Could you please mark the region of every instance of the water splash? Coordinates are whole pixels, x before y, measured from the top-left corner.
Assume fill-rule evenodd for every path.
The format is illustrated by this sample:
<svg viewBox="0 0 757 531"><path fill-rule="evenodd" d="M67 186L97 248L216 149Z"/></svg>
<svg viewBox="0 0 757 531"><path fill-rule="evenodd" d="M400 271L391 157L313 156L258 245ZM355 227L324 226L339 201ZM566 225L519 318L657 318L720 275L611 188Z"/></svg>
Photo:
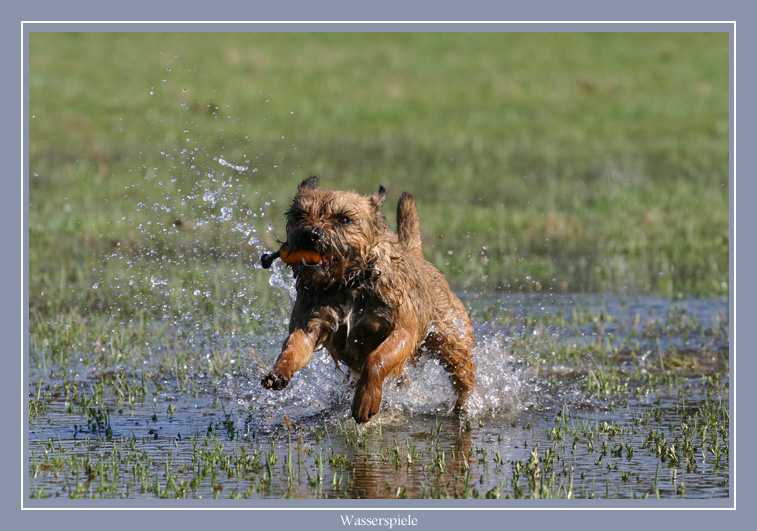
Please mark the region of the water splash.
<svg viewBox="0 0 757 531"><path fill-rule="evenodd" d="M274 200L260 195L235 174L199 167L200 176L189 186L173 179L167 187L153 177L131 187L134 192L159 199L135 203L135 212L125 217L140 236L139 241L118 247L108 258L113 268L104 270L99 283L104 285L108 271L118 271L110 283L118 295L112 307L114 315L124 309L139 308L171 327L183 338L177 347L198 352L203 364L212 365L216 359L227 355L228 370L219 391L228 398L237 401L243 409L253 410L257 422L278 423L285 417L299 419L330 417L348 418L356 380L336 365L326 351L317 352L310 364L297 374L287 389L274 393L259 386L260 377L269 370L287 333L288 314L297 295L290 269L278 261L259 280L257 260L261 253L272 250L264 242L275 241L275 228L268 218ZM534 384L530 368L508 353L509 338L501 332L481 329L473 355L476 368L476 388L470 400L470 416L477 417L518 412L533 404ZM385 384L382 415L451 415L456 396L446 372L434 359L422 357L407 369L407 385L399 387L390 379ZM218 394L219 378L203 380ZM250 323L249 327L222 324L230 319ZM223 166L239 170L223 158L213 159Z"/></svg>
<svg viewBox="0 0 757 531"><path fill-rule="evenodd" d="M240 165L233 164L221 157L217 159L218 163L223 166L228 167L240 173L245 172L250 168L248 166Z"/></svg>
<svg viewBox="0 0 757 531"><path fill-rule="evenodd" d="M144 164L145 178L126 187L129 196L135 196L134 209L116 221L119 231L100 235L104 241L112 240L113 248L105 254L102 264L93 270L98 291L111 316L122 321L124 329L132 328L145 319L175 338L166 340L177 348L203 356L233 349L234 353L224 363L250 362L248 353L273 351L271 332L279 336L285 331L283 307L290 302L294 287L291 274L278 268L270 277L278 289L273 291L261 281L258 262L260 256L274 240L274 225L267 221L275 201L239 178L237 172L218 172L211 159L195 160L196 151L179 147L165 148L160 153L170 161L182 160L185 155L192 157L195 178L188 181L184 175L186 166L181 163L159 171L166 177L159 180L157 167L150 171ZM156 353L171 356L168 349L146 347L142 355L157 364ZM259 335L264 326L267 332L265 338Z"/></svg>

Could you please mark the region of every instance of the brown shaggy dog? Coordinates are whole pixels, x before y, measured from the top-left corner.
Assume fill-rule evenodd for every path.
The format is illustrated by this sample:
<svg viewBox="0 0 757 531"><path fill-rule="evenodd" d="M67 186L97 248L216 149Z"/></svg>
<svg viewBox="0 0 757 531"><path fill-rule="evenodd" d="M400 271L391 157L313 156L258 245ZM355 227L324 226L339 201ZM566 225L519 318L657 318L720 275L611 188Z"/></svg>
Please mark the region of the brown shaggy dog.
<svg viewBox="0 0 757 531"><path fill-rule="evenodd" d="M312 177L302 182L287 214L287 240L282 246L279 256L293 268L297 295L291 317L288 336L273 369L261 382L264 388L279 390L287 385L296 371L308 364L315 349L324 346L337 363L341 362L359 376L351 413L358 423L366 422L380 410L383 381L391 374L399 376L419 352L436 356L447 371L458 396L455 409L462 410L474 386L474 368L471 358L474 336L470 319L461 301L453 294L441 273L422 256L420 222L413 197L405 192L399 200L397 214L397 234L390 229L380 209L385 197L384 187L370 197L344 191L327 191L318 187L318 178ZM268 265L277 254L263 257L264 266Z"/></svg>

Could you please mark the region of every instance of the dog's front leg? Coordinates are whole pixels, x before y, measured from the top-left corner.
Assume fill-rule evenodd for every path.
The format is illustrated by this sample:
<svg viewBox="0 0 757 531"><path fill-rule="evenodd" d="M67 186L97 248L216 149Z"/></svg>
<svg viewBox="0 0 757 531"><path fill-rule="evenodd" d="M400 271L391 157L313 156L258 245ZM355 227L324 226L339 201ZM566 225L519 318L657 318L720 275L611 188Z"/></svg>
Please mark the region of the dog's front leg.
<svg viewBox="0 0 757 531"><path fill-rule="evenodd" d="M306 366L311 360L313 353L319 342L319 334L315 331L307 332L300 328L297 328L292 331L285 341L281 352L270 373L262 379L261 384L264 388L276 390L280 390L286 387L296 371Z"/></svg>
<svg viewBox="0 0 757 531"><path fill-rule="evenodd" d="M400 370L404 364L412 355L416 346L413 341L413 337L407 330L397 329L392 332L377 348L368 355L364 363L357 386L352 406L352 415L356 422L361 423L367 422L370 418L378 412L381 404L383 382L388 375Z"/></svg>

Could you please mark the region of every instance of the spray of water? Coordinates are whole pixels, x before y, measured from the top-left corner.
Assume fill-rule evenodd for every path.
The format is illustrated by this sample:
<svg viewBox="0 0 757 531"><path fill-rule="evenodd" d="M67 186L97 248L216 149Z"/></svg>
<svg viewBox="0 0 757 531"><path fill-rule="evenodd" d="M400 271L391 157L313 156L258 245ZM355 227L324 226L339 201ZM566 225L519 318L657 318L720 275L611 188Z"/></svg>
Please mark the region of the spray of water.
<svg viewBox="0 0 757 531"><path fill-rule="evenodd" d="M227 374L219 390L228 398L237 399L240 405L270 419L296 418L327 414L348 415L355 382L323 351L317 352L309 366L298 373L288 388L278 393L260 388L260 376L273 364L286 333L287 314L296 296L291 271L278 261L268 270L261 270L257 260L276 238L270 217L272 199L256 193L250 182L240 177L242 169L218 158L223 171L208 171L188 186L165 189L159 178L149 175L131 190L154 199L135 202L135 211L122 219L136 236L133 243L119 246L108 256L97 286L109 285L112 293L111 314L122 315L128 326L135 308L144 312L158 326L168 326L179 340L172 350L163 354L170 356L175 351L194 352L194 359L210 361L219 352L228 352L238 369ZM481 328L475 353L477 387L469 403L472 416L503 414L529 407L532 391L529 369L508 354L508 338L498 332ZM434 359L421 359L407 369L407 385L398 386L390 380L385 383L382 411L412 415L451 415L455 395L446 373ZM232 316L240 324L223 326Z"/></svg>

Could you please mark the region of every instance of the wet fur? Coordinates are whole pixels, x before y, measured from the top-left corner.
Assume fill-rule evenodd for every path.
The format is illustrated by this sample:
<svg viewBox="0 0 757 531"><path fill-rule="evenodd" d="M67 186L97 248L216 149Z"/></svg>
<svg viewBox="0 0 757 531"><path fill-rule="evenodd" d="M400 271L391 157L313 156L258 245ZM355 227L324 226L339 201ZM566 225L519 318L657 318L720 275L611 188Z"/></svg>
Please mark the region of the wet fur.
<svg viewBox="0 0 757 531"><path fill-rule="evenodd" d="M413 197L406 193L401 196L397 210L397 233L390 229L381 210L386 194L382 186L376 194L366 196L344 191L330 191L319 188L317 177L302 181L287 213L287 247L290 251L315 250L324 258L322 265L291 264L296 283L297 296L291 316L288 336L273 369L261 382L268 389L283 389L296 372L309 362L315 349L325 347L337 363L343 363L359 376L351 413L358 423L366 422L379 411L384 380L391 375L401 376L407 365L421 352L436 356L448 372L458 396L455 408L462 410L475 384L471 352L474 340L473 329L465 307L452 292L442 274L422 256L420 220Z"/></svg>

